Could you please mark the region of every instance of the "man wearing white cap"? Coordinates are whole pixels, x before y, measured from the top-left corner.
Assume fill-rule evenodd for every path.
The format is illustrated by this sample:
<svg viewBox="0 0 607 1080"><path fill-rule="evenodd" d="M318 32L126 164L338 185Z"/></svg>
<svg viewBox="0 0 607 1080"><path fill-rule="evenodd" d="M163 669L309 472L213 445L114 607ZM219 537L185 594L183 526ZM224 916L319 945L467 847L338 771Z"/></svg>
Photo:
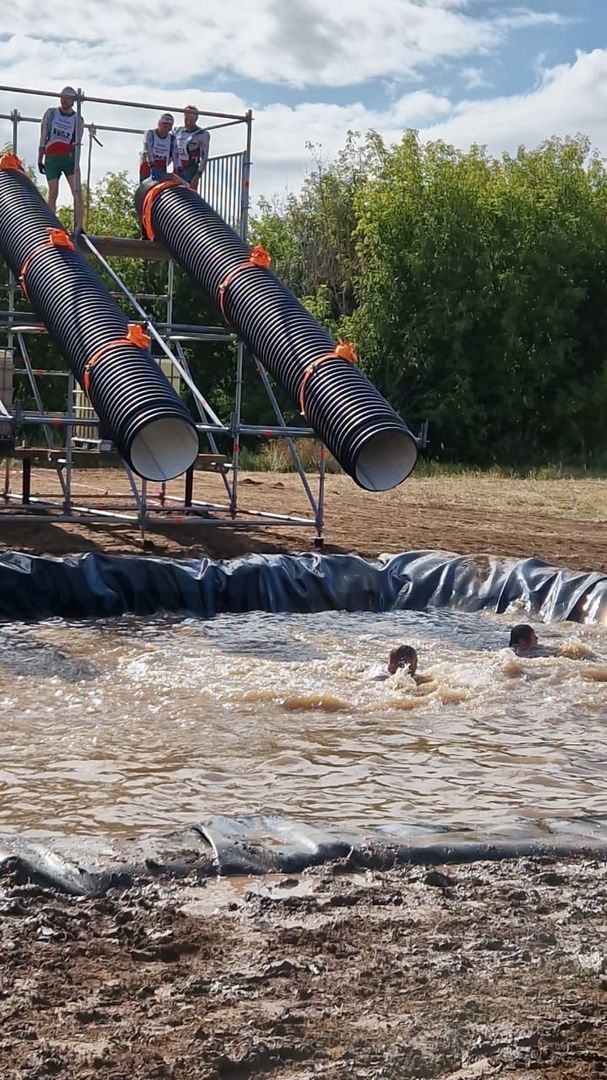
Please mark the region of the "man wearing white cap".
<svg viewBox="0 0 607 1080"><path fill-rule="evenodd" d="M192 190L197 190L200 178L206 167L209 154L210 135L208 131L199 127L197 123L199 115L197 107L189 105L184 110L184 125L175 130L176 148L176 171L183 180L188 183Z"/></svg>
<svg viewBox="0 0 607 1080"><path fill-rule="evenodd" d="M160 116L156 129L151 129L146 132L140 166L140 182L151 176L155 180L165 179L168 173L169 163L176 167L176 146L175 137L172 131L174 119L170 113L165 113Z"/></svg>
<svg viewBox="0 0 607 1080"><path fill-rule="evenodd" d="M47 109L41 123L38 163L39 172L46 175L48 186L48 203L51 210L55 213L61 174L65 175L74 197L74 228L80 228L82 224L82 207L80 194L79 177L76 167L76 146L81 144L84 124L82 117L78 118L73 106L78 94L71 86L65 86L60 95L60 106Z"/></svg>

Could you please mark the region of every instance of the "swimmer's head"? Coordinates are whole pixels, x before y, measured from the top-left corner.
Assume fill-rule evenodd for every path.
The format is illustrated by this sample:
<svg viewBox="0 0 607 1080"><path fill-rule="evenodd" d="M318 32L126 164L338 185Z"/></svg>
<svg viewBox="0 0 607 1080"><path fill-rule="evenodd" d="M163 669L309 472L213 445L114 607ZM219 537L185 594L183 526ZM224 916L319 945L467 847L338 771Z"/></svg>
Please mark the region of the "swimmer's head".
<svg viewBox="0 0 607 1080"><path fill-rule="evenodd" d="M395 674L398 670L403 669L407 670L409 674L413 676L417 670L418 658L416 650L412 646L402 645L392 650L389 655L388 670L391 675Z"/></svg>
<svg viewBox="0 0 607 1080"><path fill-rule="evenodd" d="M538 644L538 638L532 626L528 624L519 624L511 629L509 647L521 650L531 649Z"/></svg>

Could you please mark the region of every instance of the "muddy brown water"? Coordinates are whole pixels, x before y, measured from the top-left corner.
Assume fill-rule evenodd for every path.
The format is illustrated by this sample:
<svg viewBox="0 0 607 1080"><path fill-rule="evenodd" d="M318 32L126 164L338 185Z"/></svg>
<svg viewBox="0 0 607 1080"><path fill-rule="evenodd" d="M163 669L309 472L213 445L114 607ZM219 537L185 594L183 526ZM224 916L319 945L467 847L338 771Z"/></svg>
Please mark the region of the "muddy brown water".
<svg viewBox="0 0 607 1080"><path fill-rule="evenodd" d="M35 625L0 626L0 831L44 838L63 833L132 833L183 827L214 814L274 813L310 820L369 827L391 820L494 826L517 819L603 813L607 810L607 637L604 629L562 624L538 628L541 640L554 654L519 660L506 647L509 626L523 617L519 611L505 617L438 611L422 613L223 616L211 621L182 618L128 618L73 624L57 620ZM433 679L418 687L405 675L382 682L373 681L391 647L405 641L417 646L421 670Z"/></svg>

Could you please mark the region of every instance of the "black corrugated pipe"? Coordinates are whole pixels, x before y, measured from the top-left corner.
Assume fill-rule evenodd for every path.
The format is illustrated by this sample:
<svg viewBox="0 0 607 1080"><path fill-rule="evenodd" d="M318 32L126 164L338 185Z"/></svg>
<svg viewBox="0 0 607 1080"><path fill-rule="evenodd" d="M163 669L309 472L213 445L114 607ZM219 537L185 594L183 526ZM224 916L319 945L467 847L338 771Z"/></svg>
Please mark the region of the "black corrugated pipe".
<svg viewBox="0 0 607 1080"><path fill-rule="evenodd" d="M0 159L0 249L75 375L123 458L142 478L163 481L181 474L195 461L200 443L195 426L187 409L146 347L149 341L130 329L124 313L75 247L59 221L11 154Z"/></svg>
<svg viewBox="0 0 607 1080"><path fill-rule="evenodd" d="M417 457L417 443L404 422L355 364L351 348L335 342L269 268L264 251L250 248L204 200L178 180L158 183L148 179L136 192L136 207L148 237L158 239L190 273L222 311L225 319L289 394L347 473L366 490L387 490L402 482L413 470Z"/></svg>

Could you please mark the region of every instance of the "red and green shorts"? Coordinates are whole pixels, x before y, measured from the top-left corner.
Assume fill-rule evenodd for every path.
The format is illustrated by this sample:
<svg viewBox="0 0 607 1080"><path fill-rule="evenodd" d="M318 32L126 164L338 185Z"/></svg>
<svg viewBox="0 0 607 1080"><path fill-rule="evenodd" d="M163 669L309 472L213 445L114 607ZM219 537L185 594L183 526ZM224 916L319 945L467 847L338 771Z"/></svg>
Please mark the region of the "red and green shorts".
<svg viewBox="0 0 607 1080"><path fill-rule="evenodd" d="M177 174L188 183L191 183L198 173L198 165L196 161L188 161L184 164L181 164Z"/></svg>
<svg viewBox="0 0 607 1080"><path fill-rule="evenodd" d="M74 154L68 154L64 155L51 155L45 157L45 174L48 179L59 179L63 173L66 177L72 176L75 171L75 158Z"/></svg>

